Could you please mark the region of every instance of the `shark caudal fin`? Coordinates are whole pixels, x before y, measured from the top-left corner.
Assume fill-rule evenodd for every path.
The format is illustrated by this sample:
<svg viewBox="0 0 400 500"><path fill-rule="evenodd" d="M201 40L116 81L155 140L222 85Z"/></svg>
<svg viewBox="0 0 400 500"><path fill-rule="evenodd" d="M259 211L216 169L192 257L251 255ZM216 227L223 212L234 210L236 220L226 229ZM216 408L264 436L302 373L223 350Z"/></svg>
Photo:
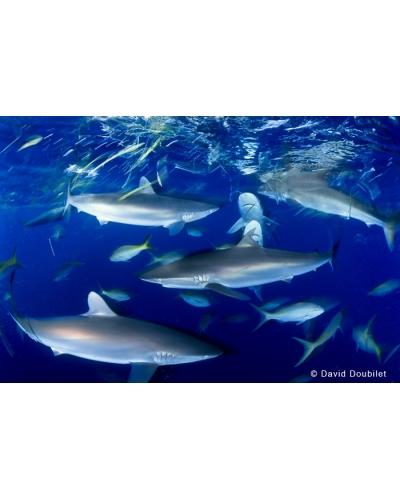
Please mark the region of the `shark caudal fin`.
<svg viewBox="0 0 400 500"><path fill-rule="evenodd" d="M296 367L303 363L310 355L314 350L316 346L316 344L312 342L295 337L291 337L296 340L302 344L304 348L304 352L303 355L296 365L293 365Z"/></svg>
<svg viewBox="0 0 400 500"><path fill-rule="evenodd" d="M400 218L398 217L396 218L388 219L388 220L384 222L383 228L387 244L391 252L394 249L395 235L400 226Z"/></svg>

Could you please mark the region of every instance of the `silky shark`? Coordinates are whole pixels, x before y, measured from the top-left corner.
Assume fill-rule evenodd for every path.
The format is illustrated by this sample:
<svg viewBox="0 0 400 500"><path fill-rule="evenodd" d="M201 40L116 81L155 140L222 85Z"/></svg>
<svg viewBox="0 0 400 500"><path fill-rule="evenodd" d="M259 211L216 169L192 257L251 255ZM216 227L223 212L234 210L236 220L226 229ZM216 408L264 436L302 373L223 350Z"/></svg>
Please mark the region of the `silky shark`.
<svg viewBox="0 0 400 500"><path fill-rule="evenodd" d="M67 199L66 208L70 205L97 218L101 224L112 222L144 226L162 226L168 228L171 236L178 233L186 223L201 219L218 210L218 206L202 202L160 195L156 194L148 180L142 176L137 192L127 196L122 193L92 194L72 195L69 185Z"/></svg>
<svg viewBox="0 0 400 500"><path fill-rule="evenodd" d="M90 292L88 298L89 311L77 316L37 318L22 318L15 309L13 318L22 330L31 338L51 348L55 355L68 354L82 358L104 362L120 364L130 364L132 368L127 382L146 382L150 380L158 366L187 363L205 360L218 356L223 353L220 349L204 341L182 332L150 322L117 315L112 311L101 297L94 292Z"/></svg>
<svg viewBox="0 0 400 500"><path fill-rule="evenodd" d="M328 262L332 261L334 249L326 253L302 253L261 247L253 238L255 227L245 235L239 243L234 247L223 250L215 250L189 256L138 275L144 281L154 282L168 288L202 289L202 288L211 289L222 294L243 300L250 300L247 296L230 288L252 287L281 280L290 282L293 277L316 269Z"/></svg>
<svg viewBox="0 0 400 500"><path fill-rule="evenodd" d="M293 202L307 208L333 215L338 215L348 219L353 218L365 222L368 226L377 225L383 228L388 246L392 252L394 245L395 234L400 222L400 217L387 217L379 213L373 205L364 203L348 195L329 186L326 177L329 172L325 171L304 171L294 168L277 178L266 179L264 184L258 191L259 193L279 201Z"/></svg>

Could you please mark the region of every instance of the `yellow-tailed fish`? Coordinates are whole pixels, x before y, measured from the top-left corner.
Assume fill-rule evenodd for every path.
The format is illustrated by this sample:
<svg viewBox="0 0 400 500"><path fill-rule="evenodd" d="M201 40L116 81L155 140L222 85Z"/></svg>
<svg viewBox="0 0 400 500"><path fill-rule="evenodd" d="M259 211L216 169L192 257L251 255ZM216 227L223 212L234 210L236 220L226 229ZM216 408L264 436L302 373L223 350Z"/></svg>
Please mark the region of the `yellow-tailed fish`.
<svg viewBox="0 0 400 500"><path fill-rule="evenodd" d="M387 294L395 290L400 287L400 280L396 279L391 279L379 285L372 290L368 293L368 296L382 296Z"/></svg>
<svg viewBox="0 0 400 500"><path fill-rule="evenodd" d="M343 311L336 314L318 339L312 342L295 337L291 337L296 340L302 344L304 348L304 353L300 360L295 366L296 367L303 363L310 355L314 350L316 348L320 346L333 337L336 331L340 327L343 317Z"/></svg>
<svg viewBox="0 0 400 500"><path fill-rule="evenodd" d="M4 278L8 272L8 271L17 267L23 267L23 265L17 260L16 251L16 246L13 253L13 254L9 260L5 261L0 261L0 279Z"/></svg>
<svg viewBox="0 0 400 500"><path fill-rule="evenodd" d="M141 251L146 250L154 250L154 247L149 246L149 242L151 237L151 235L146 238L146 240L140 245L124 245L119 247L111 254L109 259L114 262L124 262L129 260L140 253Z"/></svg>
<svg viewBox="0 0 400 500"><path fill-rule="evenodd" d="M357 351L359 347L363 351L373 354L377 356L379 362L381 362L382 346L378 345L375 339L371 329L374 322L376 318L376 313L366 326L355 327L352 334L353 338L357 345Z"/></svg>
<svg viewBox="0 0 400 500"><path fill-rule="evenodd" d="M79 265L83 265L84 264L80 262L75 260L70 262L69 262L61 266L57 269L53 280L56 281L60 281L66 279L66 278L72 271L75 267Z"/></svg>
<svg viewBox="0 0 400 500"><path fill-rule="evenodd" d="M104 290L99 283L100 291L101 289L101 294L105 295L112 299L116 301L123 301L130 300L130 295L123 289L117 289L119 288L108 290Z"/></svg>
<svg viewBox="0 0 400 500"><path fill-rule="evenodd" d="M24 149L38 144L39 143L43 140L43 137L39 135L35 135L28 138L28 142L27 142L20 147L17 151L20 151Z"/></svg>

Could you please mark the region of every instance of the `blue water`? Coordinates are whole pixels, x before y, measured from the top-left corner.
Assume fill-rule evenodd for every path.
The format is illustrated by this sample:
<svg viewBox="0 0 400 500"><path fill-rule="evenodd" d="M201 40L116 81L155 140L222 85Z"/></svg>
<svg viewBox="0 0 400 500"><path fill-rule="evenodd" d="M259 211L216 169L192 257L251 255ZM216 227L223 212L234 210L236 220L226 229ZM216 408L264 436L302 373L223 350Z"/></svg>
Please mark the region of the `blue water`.
<svg viewBox="0 0 400 500"><path fill-rule="evenodd" d="M115 288L129 289L131 299L122 303L103 297L116 313L162 324L189 333L220 347L224 354L208 361L159 367L150 382L288 382L294 379L317 382L400 382L400 349L385 363L392 349L400 343L398 308L400 288L384 296L368 297L367 293L377 285L400 276L399 259L400 237L396 238L393 252L388 248L382 228L351 219L307 212L257 193L266 174L296 168L309 170L330 169L332 186L376 206L379 212L397 214L400 210L399 188L400 184L400 125L396 117L1 117L0 122L0 176L1 224L0 260L7 261L17 247L17 259L24 267L16 269L13 285L14 300L20 314L31 318L85 314L89 292ZM143 252L128 262L110 262L109 255L120 245L141 244L150 233L156 256L175 251L191 254L238 242L242 233L226 234L240 216L237 201L241 192L255 193L263 206L264 214L278 223L273 233L264 233L264 247L303 252L328 252L336 241L340 241L335 268L325 264L316 271L294 277L291 283L277 282L262 286L262 303L250 289L239 289L251 297L251 301L242 301L209 291L204 292L212 304L207 308L197 308L178 298L179 291L139 280L136 275L150 262L149 252ZM110 223L100 226L96 218L73 208L69 218L32 227L22 225L51 209L64 207L69 179L79 181L73 193L127 192L136 188L142 175L152 182L157 180L157 172L162 182L153 184L156 193L218 204L221 209L205 218L191 223L176 235L170 237L167 229ZM2 328L12 350L0 342L0 382L126 382L130 366L97 362L68 355L54 356L50 348L18 332L8 296L11 268L0 281ZM342 328L300 366L295 367L304 349L293 337L305 338L302 325L269 321L253 333L260 317L253 307L279 297L288 297L291 303L317 297L337 301L338 305L315 319L313 339L317 338L339 310L347 311ZM352 336L353 328L366 325L376 313L372 332L382 354L381 363L375 354L358 349ZM61 265L74 260L81 262L64 280L54 281L54 274ZM384 371L383 377L350 377L350 371ZM143 143L141 154L117 154L135 143ZM65 228L65 236L57 240L52 237L56 225ZM322 370L347 373L342 377L322 377ZM186 229L193 227L200 231L200 236L191 236ZM206 315L211 320L205 329L199 328ZM36 144L27 145L33 138L41 138ZM313 369L318 372L315 378L308 376Z"/></svg>

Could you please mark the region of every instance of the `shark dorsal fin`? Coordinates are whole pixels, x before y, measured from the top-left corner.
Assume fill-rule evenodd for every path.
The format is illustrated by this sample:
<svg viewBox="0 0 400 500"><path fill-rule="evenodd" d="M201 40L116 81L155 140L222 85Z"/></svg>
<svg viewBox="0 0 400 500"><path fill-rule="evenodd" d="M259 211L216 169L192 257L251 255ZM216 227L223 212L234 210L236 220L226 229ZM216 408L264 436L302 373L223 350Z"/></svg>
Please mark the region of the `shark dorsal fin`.
<svg viewBox="0 0 400 500"><path fill-rule="evenodd" d="M117 316L108 306L104 300L96 293L92 291L88 296L88 301L89 309L87 313L83 314L83 316Z"/></svg>
<svg viewBox="0 0 400 500"><path fill-rule="evenodd" d="M254 228L249 231L249 233L248 231L238 244L237 247L250 247L252 246L259 247L258 243L254 241L253 236L256 230L256 228Z"/></svg>
<svg viewBox="0 0 400 500"><path fill-rule="evenodd" d="M139 185L140 191L141 193L148 194L156 194L151 184L145 176L141 177Z"/></svg>

